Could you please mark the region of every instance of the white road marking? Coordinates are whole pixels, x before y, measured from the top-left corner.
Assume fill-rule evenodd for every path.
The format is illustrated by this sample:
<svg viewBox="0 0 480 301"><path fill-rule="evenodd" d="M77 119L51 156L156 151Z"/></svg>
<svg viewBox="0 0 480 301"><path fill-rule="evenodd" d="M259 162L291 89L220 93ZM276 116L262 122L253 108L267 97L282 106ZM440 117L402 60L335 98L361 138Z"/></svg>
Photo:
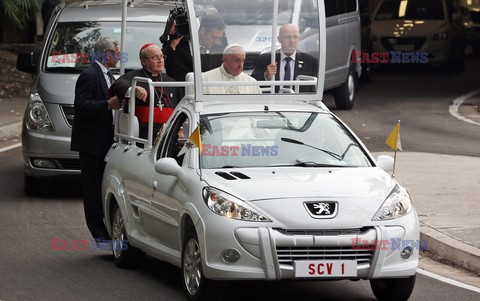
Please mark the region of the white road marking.
<svg viewBox="0 0 480 301"><path fill-rule="evenodd" d="M456 118L462 121L473 124L478 125L480 125L480 123L467 118L466 118L460 114L459 114L458 110L459 108L465 100L478 94L480 94L480 90L476 90L474 91L466 94L454 99L453 104L449 106L449 113Z"/></svg>
<svg viewBox="0 0 480 301"><path fill-rule="evenodd" d="M0 148L0 154L1 152L5 152L7 151L21 146L21 143L17 143L6 147Z"/></svg>
<svg viewBox="0 0 480 301"><path fill-rule="evenodd" d="M417 268L417 273L421 274L426 276L455 286L465 289L480 293L480 288L475 287L471 285L465 284L461 282L442 276L436 274L419 268Z"/></svg>

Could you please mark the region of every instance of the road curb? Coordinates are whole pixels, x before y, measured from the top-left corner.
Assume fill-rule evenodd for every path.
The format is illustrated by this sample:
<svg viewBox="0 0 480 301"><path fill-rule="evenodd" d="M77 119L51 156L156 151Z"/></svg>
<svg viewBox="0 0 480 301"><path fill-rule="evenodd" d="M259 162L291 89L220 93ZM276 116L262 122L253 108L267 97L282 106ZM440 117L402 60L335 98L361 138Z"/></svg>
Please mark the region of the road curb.
<svg viewBox="0 0 480 301"><path fill-rule="evenodd" d="M21 133L22 122L14 122L16 123L9 124L2 126L0 126L0 139L4 139L9 138L15 136L19 136Z"/></svg>
<svg viewBox="0 0 480 301"><path fill-rule="evenodd" d="M480 250L453 238L435 229L425 226L421 226L420 240L427 240L428 246L428 251L433 254L441 257L457 265L466 269L480 274Z"/></svg>

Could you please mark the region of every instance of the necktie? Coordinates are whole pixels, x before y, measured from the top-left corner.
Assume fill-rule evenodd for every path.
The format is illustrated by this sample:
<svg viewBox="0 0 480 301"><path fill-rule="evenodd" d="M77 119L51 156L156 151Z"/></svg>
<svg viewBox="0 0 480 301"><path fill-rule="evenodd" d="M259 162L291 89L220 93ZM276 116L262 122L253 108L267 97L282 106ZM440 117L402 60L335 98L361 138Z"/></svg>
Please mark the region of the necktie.
<svg viewBox="0 0 480 301"><path fill-rule="evenodd" d="M107 71L107 74L110 80L110 86L112 85L115 80L114 76L113 75L110 71Z"/></svg>
<svg viewBox="0 0 480 301"><path fill-rule="evenodd" d="M285 57L285 61L284 76L284 81L291 80L291 68L290 63L292 60L292 58L290 57ZM284 86L284 87L289 89L291 87L289 86Z"/></svg>

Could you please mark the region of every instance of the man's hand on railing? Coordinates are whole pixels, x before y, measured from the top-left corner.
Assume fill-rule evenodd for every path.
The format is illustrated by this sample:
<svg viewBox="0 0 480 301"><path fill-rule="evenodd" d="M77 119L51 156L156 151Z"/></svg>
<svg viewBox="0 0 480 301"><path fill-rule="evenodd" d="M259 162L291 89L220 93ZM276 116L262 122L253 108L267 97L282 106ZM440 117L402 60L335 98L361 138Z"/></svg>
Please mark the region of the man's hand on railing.
<svg viewBox="0 0 480 301"><path fill-rule="evenodd" d="M135 88L135 93L136 97L140 99L145 102L147 99L148 94L146 90L143 87L137 86Z"/></svg>

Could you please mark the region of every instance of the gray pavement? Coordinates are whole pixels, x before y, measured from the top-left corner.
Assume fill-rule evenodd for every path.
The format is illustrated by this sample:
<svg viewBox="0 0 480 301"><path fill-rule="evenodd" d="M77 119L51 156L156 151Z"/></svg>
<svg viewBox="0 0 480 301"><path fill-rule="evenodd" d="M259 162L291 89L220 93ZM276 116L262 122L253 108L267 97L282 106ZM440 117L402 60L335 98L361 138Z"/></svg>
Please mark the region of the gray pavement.
<svg viewBox="0 0 480 301"><path fill-rule="evenodd" d="M421 239L428 239L428 250L432 253L442 257L457 265L480 274L480 158L472 157L413 152L398 152L397 157L395 176L409 191L419 216L421 227ZM6 140L10 137L14 137L20 134L23 115L27 102L26 97L0 100L0 140ZM459 109L459 113L465 117L478 122L480 121L480 113L478 107L480 100L480 95L467 100ZM389 155L394 155L390 151Z"/></svg>

